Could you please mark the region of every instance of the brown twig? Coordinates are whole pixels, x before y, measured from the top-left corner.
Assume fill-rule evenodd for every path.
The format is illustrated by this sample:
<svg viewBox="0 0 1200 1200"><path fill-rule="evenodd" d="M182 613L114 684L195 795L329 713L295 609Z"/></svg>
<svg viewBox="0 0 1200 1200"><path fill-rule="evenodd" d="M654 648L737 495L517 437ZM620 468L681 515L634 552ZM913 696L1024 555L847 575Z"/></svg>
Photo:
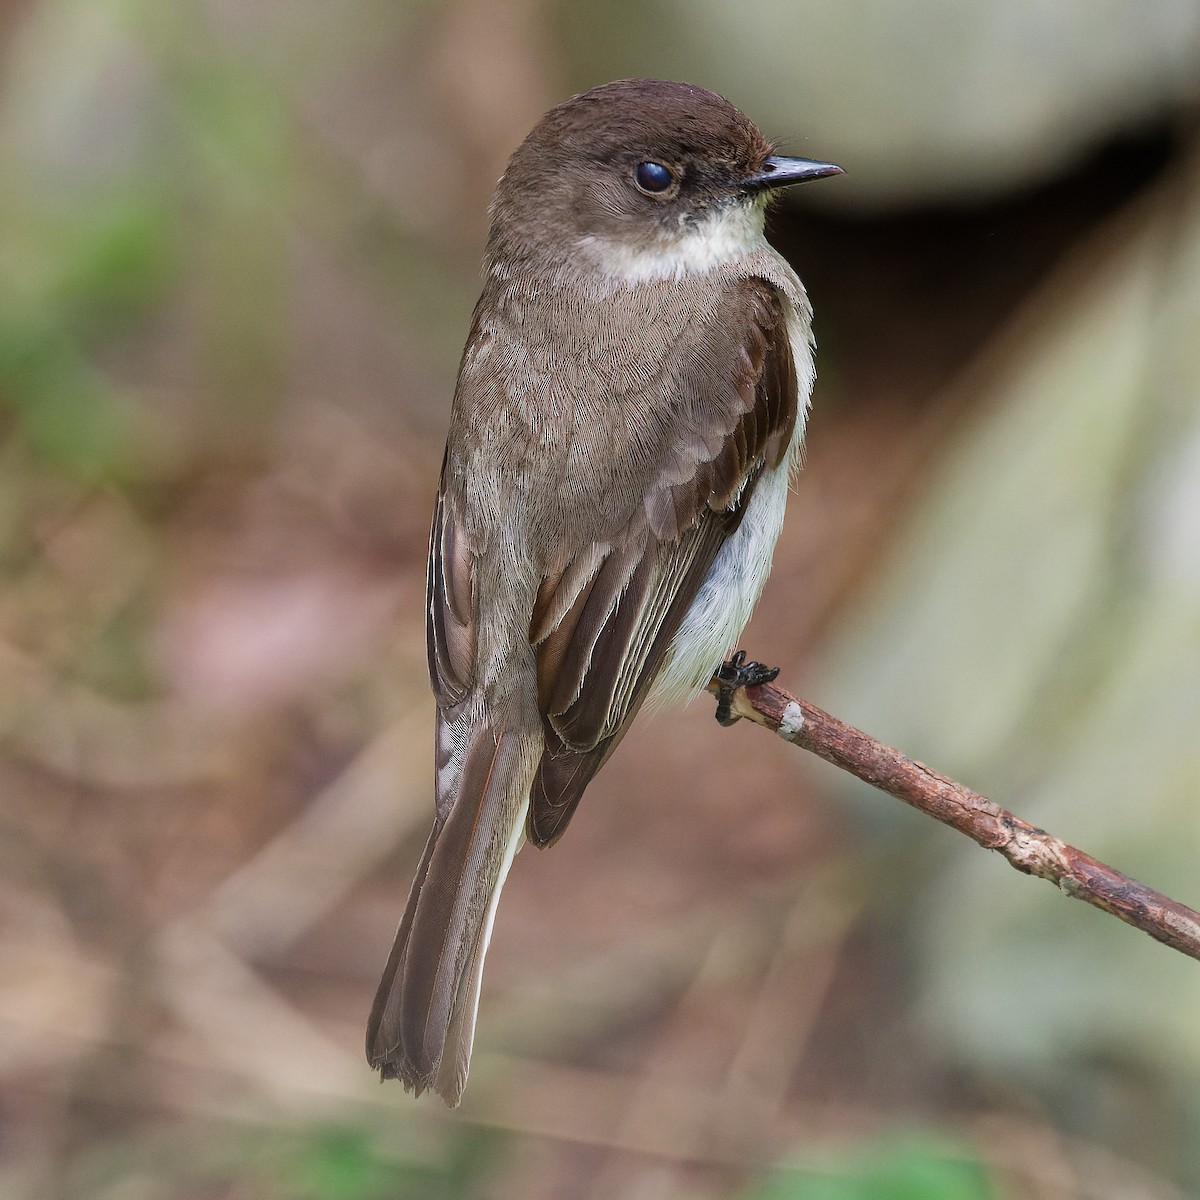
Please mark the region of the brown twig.
<svg viewBox="0 0 1200 1200"><path fill-rule="evenodd" d="M1015 869L1053 882L1063 892L1115 916L1186 955L1200 960L1200 913L1162 895L1019 818L980 795L775 686L766 684L738 689L731 702L732 713L771 729L787 740L961 832L985 848L999 852ZM718 684L714 678L708 688L716 695Z"/></svg>

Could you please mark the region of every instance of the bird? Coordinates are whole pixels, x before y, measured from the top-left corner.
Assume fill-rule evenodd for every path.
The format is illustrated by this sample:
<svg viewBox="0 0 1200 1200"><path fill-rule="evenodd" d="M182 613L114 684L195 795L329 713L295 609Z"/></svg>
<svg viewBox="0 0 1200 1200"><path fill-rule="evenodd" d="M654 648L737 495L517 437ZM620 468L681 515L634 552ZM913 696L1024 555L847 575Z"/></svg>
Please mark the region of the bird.
<svg viewBox="0 0 1200 1200"><path fill-rule="evenodd" d="M722 96L694 84L629 78L574 95L546 113L513 154L494 192L479 298L460 364L430 535L426 616L428 665L436 707L434 820L369 1018L365 1045L369 1065L417 1095L430 1088L453 1108L461 1100L469 1069L485 957L504 881L522 843L549 848L563 835L587 786L643 708L696 696L732 651L766 582L804 432L815 373L810 301L793 268L764 238L764 214L770 198L788 185L842 173L833 163L780 155L749 118ZM721 676L730 688L771 676L738 655Z"/></svg>

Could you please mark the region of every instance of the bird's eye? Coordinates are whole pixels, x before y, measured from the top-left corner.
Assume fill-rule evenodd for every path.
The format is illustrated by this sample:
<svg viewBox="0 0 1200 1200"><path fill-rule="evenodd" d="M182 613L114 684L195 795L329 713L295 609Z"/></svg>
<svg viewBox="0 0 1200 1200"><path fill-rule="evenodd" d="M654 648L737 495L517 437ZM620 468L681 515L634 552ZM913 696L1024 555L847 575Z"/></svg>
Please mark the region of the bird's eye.
<svg viewBox="0 0 1200 1200"><path fill-rule="evenodd" d="M674 182L674 176L672 171L660 163L653 161L645 161L638 164L634 173L636 184L641 191L650 194L660 194L668 190Z"/></svg>

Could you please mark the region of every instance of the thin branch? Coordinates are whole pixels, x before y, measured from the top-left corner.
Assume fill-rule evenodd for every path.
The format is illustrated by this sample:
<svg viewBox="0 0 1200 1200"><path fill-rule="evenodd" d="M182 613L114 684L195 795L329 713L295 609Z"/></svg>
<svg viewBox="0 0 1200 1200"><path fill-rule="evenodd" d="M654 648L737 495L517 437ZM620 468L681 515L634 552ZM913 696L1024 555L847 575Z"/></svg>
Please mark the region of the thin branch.
<svg viewBox="0 0 1200 1200"><path fill-rule="evenodd" d="M1200 913L1164 896L1017 817L978 794L777 687L767 684L738 689L731 702L732 713L775 731L778 735L968 836L984 848L997 851L1018 870L1052 882L1065 893L1113 915L1188 956L1200 960ZM708 689L716 695L718 684L714 678Z"/></svg>

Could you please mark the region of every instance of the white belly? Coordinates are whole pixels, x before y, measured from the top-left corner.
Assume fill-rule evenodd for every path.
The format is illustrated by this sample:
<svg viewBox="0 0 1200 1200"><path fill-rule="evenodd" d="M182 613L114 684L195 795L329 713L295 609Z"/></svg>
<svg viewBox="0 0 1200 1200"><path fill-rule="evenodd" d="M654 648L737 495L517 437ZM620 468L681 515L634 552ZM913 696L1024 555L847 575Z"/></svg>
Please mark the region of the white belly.
<svg viewBox="0 0 1200 1200"><path fill-rule="evenodd" d="M714 671L732 652L758 600L770 570L773 552L784 518L792 455L777 468L766 470L758 482L739 527L719 551L670 646L664 666L648 701L655 706L692 698L706 685Z"/></svg>
<svg viewBox="0 0 1200 1200"><path fill-rule="evenodd" d="M714 672L733 650L759 598L770 571L774 549L782 527L791 475L798 463L815 373L812 344L807 323L793 308L788 320L788 333L797 376L798 412L790 446L779 467L766 469L757 484L738 529L721 547L669 648L664 666L648 698L649 705L657 706L695 697L706 685Z"/></svg>

